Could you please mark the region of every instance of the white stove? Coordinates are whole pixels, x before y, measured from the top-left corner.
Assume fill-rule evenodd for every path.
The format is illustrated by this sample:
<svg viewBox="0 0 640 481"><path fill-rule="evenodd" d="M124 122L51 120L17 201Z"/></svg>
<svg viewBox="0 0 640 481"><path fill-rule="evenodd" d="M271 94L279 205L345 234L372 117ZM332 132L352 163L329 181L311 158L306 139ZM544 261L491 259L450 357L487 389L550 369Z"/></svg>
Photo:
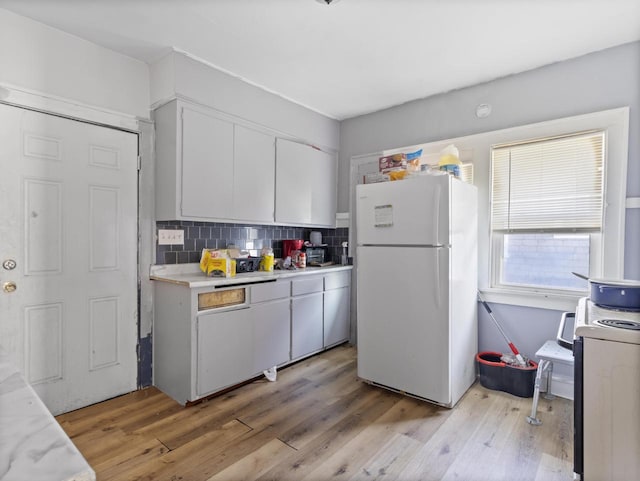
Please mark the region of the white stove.
<svg viewBox="0 0 640 481"><path fill-rule="evenodd" d="M575 319L575 336L636 344L640 344L640 312L632 312L599 307L587 298L581 298L579 301Z"/></svg>
<svg viewBox="0 0 640 481"><path fill-rule="evenodd" d="M575 361L574 426L575 430L574 447L574 470L583 481L593 481L640 480L640 388L640 312L632 312L603 308L593 304L587 297L579 300L575 321L574 353Z"/></svg>

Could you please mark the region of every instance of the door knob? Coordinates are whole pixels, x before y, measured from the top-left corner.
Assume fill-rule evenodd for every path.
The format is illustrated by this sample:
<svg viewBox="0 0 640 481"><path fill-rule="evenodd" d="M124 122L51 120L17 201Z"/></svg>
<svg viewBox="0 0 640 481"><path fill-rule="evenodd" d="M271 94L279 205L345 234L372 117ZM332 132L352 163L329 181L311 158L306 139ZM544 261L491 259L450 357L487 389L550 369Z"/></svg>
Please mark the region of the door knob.
<svg viewBox="0 0 640 481"><path fill-rule="evenodd" d="M3 289L6 293L10 293L15 291L17 288L17 287L16 283L12 281L8 281L3 283Z"/></svg>

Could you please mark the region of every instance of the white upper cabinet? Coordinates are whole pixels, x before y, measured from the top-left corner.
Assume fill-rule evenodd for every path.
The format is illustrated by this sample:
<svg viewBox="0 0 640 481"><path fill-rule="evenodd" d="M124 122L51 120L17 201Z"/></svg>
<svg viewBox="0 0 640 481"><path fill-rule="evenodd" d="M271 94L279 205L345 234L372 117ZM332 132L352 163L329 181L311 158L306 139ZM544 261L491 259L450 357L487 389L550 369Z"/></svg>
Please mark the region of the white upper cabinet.
<svg viewBox="0 0 640 481"><path fill-rule="evenodd" d="M229 221L264 223L274 223L275 173L275 136L250 128L203 107L195 106L175 100L155 110L157 159L156 172L156 215L158 220L174 220Z"/></svg>
<svg viewBox="0 0 640 481"><path fill-rule="evenodd" d="M231 218L233 214L233 185L232 180L234 176L234 128L233 124L187 108L182 108L182 166L181 215L185 217L212 218Z"/></svg>
<svg viewBox="0 0 640 481"><path fill-rule="evenodd" d="M335 227L337 191L336 172L336 156L305 144L278 138L273 131L211 109L179 100L174 100L154 110L156 129L156 220L187 220L296 225L319 227Z"/></svg>
<svg viewBox="0 0 640 481"><path fill-rule="evenodd" d="M330 227L335 227L336 203L336 157L308 145L278 138L276 146L276 172L275 219L277 223L291 225L304 225Z"/></svg>
<svg viewBox="0 0 640 481"><path fill-rule="evenodd" d="M251 221L262 222L274 222L275 172L275 137L240 125L234 125L234 171L233 196L234 218Z"/></svg>

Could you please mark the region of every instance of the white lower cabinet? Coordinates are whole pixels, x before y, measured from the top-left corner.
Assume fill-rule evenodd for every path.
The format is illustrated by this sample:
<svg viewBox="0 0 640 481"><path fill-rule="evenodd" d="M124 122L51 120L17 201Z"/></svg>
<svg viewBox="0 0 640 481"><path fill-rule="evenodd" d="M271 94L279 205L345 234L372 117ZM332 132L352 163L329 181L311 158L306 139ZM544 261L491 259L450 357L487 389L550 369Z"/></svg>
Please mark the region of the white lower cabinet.
<svg viewBox="0 0 640 481"><path fill-rule="evenodd" d="M351 270L325 274L324 283L324 302L323 306L324 318L324 347L328 347L350 339L350 302Z"/></svg>
<svg viewBox="0 0 640 481"><path fill-rule="evenodd" d="M292 298L291 321L291 330L292 334L291 343L291 356L294 360L314 352L320 351L323 347L323 292L306 295Z"/></svg>
<svg viewBox="0 0 640 481"><path fill-rule="evenodd" d="M196 395L200 397L235 384L250 377L254 372L251 344L253 336L251 308L247 308L221 312L201 314L197 317L197 356Z"/></svg>
<svg viewBox="0 0 640 481"><path fill-rule="evenodd" d="M267 302L245 309L202 315L197 318L197 395L201 397L233 385L259 374L269 368L289 362L290 335L289 320L289 298L271 302Z"/></svg>
<svg viewBox="0 0 640 481"><path fill-rule="evenodd" d="M275 366L281 366L350 339L350 269L321 274L300 275L263 283L219 288L193 288L169 282L155 283L154 348L154 385L182 404L194 401L248 380Z"/></svg>
<svg viewBox="0 0 640 481"><path fill-rule="evenodd" d="M338 343L349 339L350 333L350 287L337 289L324 292L324 347L328 347Z"/></svg>
<svg viewBox="0 0 640 481"><path fill-rule="evenodd" d="M294 360L321 350L323 346L323 276L303 276L292 280L291 293L292 297L291 304L291 356Z"/></svg>
<svg viewBox="0 0 640 481"><path fill-rule="evenodd" d="M290 302L288 297L280 300L253 305L251 309L253 349L253 373L259 373L272 367L282 365L290 360Z"/></svg>
<svg viewBox="0 0 640 481"><path fill-rule="evenodd" d="M288 362L290 358L290 302L289 298L290 286L289 280L265 284L257 284L250 287L252 301L249 306L231 310L201 314L197 318L197 396L203 396L243 381L261 373L266 369Z"/></svg>

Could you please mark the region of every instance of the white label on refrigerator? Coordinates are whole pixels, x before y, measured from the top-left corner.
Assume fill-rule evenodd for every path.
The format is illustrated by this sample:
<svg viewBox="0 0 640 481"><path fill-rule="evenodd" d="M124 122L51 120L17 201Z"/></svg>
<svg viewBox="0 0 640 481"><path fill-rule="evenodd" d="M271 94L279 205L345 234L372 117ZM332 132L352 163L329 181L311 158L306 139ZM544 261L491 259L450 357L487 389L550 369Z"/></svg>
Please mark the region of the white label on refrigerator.
<svg viewBox="0 0 640 481"><path fill-rule="evenodd" d="M393 209L392 205L388 204L386 205L380 205L374 207L374 227L389 227L393 225Z"/></svg>

